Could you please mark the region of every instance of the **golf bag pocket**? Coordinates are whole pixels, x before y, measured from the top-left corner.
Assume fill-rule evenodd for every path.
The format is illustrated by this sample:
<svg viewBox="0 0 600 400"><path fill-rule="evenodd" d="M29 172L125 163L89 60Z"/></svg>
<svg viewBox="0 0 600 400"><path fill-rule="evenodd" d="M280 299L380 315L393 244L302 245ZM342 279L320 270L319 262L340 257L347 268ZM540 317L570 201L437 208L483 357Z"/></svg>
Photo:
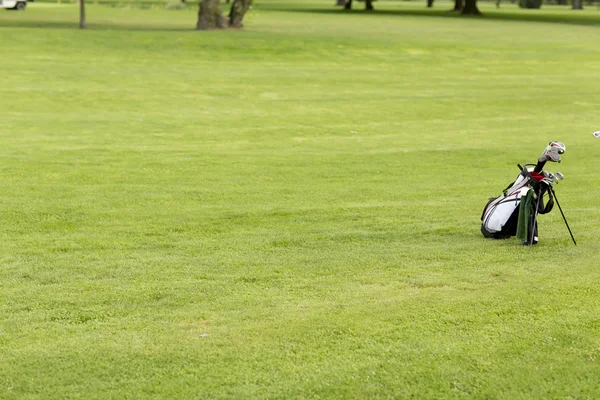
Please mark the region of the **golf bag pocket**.
<svg viewBox="0 0 600 400"><path fill-rule="evenodd" d="M484 236L488 238L494 238L498 239L511 237L516 235L519 212L519 208L521 201L527 194L530 189L529 187L523 187L513 191L509 194L504 194L496 198L490 199L484 208L481 219L482 221L481 231Z"/></svg>

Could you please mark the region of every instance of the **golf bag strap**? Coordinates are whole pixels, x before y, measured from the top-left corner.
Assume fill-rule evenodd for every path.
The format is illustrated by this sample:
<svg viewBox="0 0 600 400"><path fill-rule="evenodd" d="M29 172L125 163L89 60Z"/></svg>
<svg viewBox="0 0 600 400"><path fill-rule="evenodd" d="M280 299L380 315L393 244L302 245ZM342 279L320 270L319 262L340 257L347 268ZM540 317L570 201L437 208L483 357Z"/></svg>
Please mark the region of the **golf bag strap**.
<svg viewBox="0 0 600 400"><path fill-rule="evenodd" d="M541 197L542 195L542 206L540 210L538 210L539 215L540 214L544 214L548 213L553 209L554 203L554 197L551 190L548 190L548 188L544 186L540 192ZM548 192L548 199L544 206L543 202L543 195ZM543 186L545 185L541 185L539 186Z"/></svg>
<svg viewBox="0 0 600 400"><path fill-rule="evenodd" d="M488 201L485 206L482 212L481 218L480 218L482 222L484 219L484 217L489 205L495 200L498 198L496 197L492 197L494 198L489 198Z"/></svg>

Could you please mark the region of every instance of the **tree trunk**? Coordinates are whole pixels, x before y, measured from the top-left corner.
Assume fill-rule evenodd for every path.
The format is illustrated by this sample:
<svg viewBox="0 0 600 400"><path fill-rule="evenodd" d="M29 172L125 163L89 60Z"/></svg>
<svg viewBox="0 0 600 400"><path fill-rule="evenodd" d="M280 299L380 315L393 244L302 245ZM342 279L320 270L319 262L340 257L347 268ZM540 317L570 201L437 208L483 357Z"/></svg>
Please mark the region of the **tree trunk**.
<svg viewBox="0 0 600 400"><path fill-rule="evenodd" d="M429 8L433 7L434 0L427 0L427 7Z"/></svg>
<svg viewBox="0 0 600 400"><path fill-rule="evenodd" d="M453 9L449 11L455 12L459 12L462 11L463 5L463 0L455 0L455 4Z"/></svg>
<svg viewBox="0 0 600 400"><path fill-rule="evenodd" d="M347 0L345 4L344 9L349 10L351 10L352 6L352 0Z"/></svg>
<svg viewBox="0 0 600 400"><path fill-rule="evenodd" d="M85 0L80 0L80 17L79 28L82 29L86 29L86 24L85 5Z"/></svg>
<svg viewBox="0 0 600 400"><path fill-rule="evenodd" d="M345 4L345 0L336 0L336 2L335 6L344 6Z"/></svg>
<svg viewBox="0 0 600 400"><path fill-rule="evenodd" d="M581 0L573 0L572 9L575 10L581 10L583 9L583 5Z"/></svg>
<svg viewBox="0 0 600 400"><path fill-rule="evenodd" d="M372 11L370 10L374 10L372 3L372 0L365 0L365 10Z"/></svg>
<svg viewBox="0 0 600 400"><path fill-rule="evenodd" d="M463 15L481 15L481 13L478 9L476 4L477 0L465 0L464 6L461 13Z"/></svg>
<svg viewBox="0 0 600 400"><path fill-rule="evenodd" d="M240 28L242 27L242 21L245 14L248 10L252 4L252 0L234 0L232 6L230 10L229 19L229 27Z"/></svg>
<svg viewBox="0 0 600 400"><path fill-rule="evenodd" d="M220 0L201 0L199 7L197 26L196 28L199 30L205 30L219 28L225 28L226 26L224 17L223 17L220 5Z"/></svg>

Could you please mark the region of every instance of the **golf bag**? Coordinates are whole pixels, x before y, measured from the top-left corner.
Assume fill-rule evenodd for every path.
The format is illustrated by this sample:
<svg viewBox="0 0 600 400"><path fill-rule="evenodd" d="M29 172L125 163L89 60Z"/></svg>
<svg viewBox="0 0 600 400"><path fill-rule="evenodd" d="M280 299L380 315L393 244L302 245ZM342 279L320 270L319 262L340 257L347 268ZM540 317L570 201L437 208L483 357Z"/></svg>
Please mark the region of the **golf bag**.
<svg viewBox="0 0 600 400"><path fill-rule="evenodd" d="M545 175L535 172L534 168L520 167L521 171L515 181L506 188L501 196L490 198L485 206L481 216L481 232L485 238L504 239L515 236L524 244L537 243L538 238L537 225L537 215L549 213L552 209L554 204L553 192L549 189L550 183ZM544 201L544 194L548 194L548 200Z"/></svg>
<svg viewBox="0 0 600 400"><path fill-rule="evenodd" d="M548 144L535 164L518 165L520 172L515 181L506 187L501 196L490 198L485 206L481 216L482 225L480 230L485 238L503 239L515 236L524 244L534 244L538 242L537 221L537 215L549 213L553 209L555 195L553 184L564 178L560 172L555 174L542 170L547 161L561 162L561 156L566 150L564 143L555 141ZM549 199L544 203L544 197L547 193Z"/></svg>

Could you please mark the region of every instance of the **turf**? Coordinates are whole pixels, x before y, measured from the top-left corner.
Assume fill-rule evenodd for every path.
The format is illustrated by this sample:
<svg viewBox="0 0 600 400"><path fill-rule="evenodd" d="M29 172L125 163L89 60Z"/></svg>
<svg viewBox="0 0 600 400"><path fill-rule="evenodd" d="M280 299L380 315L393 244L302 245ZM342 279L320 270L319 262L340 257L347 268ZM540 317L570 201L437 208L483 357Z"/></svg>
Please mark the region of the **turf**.
<svg viewBox="0 0 600 400"><path fill-rule="evenodd" d="M599 129L600 13L589 7L581 13L547 6L536 14L507 5L498 11L483 3L484 18L445 17L449 3L440 3L428 14L423 4L375 2L377 13L331 11L329 3L288 3L263 0L255 5L242 31L194 32L195 10L144 10L88 6L89 31L77 31L77 7L32 3L24 13L0 12L2 74L0 140L0 399L131 398L581 398L600 398L600 307L597 186L600 182L600 142L590 134ZM518 174L516 163L533 162L549 140L563 140L568 147L562 164L550 166L566 174L556 191L579 245L573 246L558 210L540 218L541 242L530 251L515 240L486 241L479 232L481 210L489 197L496 196Z"/></svg>

